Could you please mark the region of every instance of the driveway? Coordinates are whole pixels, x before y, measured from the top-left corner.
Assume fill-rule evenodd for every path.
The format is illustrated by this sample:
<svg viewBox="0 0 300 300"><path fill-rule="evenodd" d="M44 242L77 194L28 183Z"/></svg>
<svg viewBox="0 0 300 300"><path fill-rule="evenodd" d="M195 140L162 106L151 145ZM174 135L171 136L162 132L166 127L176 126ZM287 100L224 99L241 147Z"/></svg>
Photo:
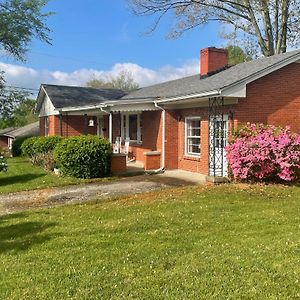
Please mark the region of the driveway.
<svg viewBox="0 0 300 300"><path fill-rule="evenodd" d="M191 185L204 182L200 179L195 182L195 174L187 172L182 175L182 171L178 174L172 171L173 172L154 175L145 175L121 178L110 182L96 183L76 185L39 190L29 191L0 195L0 215L36 208L50 207L67 204L78 203L94 200L98 200L110 198L118 196L134 194L152 191L161 189Z"/></svg>

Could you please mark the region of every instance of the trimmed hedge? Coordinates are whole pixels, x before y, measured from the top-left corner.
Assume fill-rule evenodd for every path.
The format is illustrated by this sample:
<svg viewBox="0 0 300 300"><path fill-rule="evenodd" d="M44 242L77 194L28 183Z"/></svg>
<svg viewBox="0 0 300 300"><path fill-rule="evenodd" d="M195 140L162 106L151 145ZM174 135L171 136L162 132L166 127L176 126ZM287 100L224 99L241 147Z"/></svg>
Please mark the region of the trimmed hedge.
<svg viewBox="0 0 300 300"><path fill-rule="evenodd" d="M11 153L13 157L17 157L22 155L22 152L21 147L24 141L28 139L29 138L31 137L29 136L25 136L27 137L20 137L13 140L12 145Z"/></svg>
<svg viewBox="0 0 300 300"><path fill-rule="evenodd" d="M32 157L34 154L34 145L35 141L40 137L31 137L22 142L21 149L22 155Z"/></svg>
<svg viewBox="0 0 300 300"><path fill-rule="evenodd" d="M56 146L63 138L59 136L51 136L47 137L33 137L28 139L24 141L21 147L22 153L23 155L27 156L32 157L35 155L43 153L47 153L53 151Z"/></svg>
<svg viewBox="0 0 300 300"><path fill-rule="evenodd" d="M110 174L111 146L108 140L104 138L92 135L87 135L85 136L77 136L62 140L56 147L54 151L54 157L56 162L59 166L60 170L63 175L67 175L79 178L97 178L106 176Z"/></svg>

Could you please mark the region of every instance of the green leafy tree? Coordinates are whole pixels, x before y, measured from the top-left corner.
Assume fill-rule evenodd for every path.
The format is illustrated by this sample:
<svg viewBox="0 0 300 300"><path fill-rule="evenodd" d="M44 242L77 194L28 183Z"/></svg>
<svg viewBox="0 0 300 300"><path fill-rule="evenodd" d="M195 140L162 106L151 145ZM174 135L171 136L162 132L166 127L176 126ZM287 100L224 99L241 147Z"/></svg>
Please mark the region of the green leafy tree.
<svg viewBox="0 0 300 300"><path fill-rule="evenodd" d="M0 47L19 60L24 60L26 52L27 52L29 43L35 38L50 44L50 40L49 36L50 30L45 23L48 17L53 13L47 12L46 14L43 10L48 1L46 0L6 0L4 1L0 1Z"/></svg>
<svg viewBox="0 0 300 300"><path fill-rule="evenodd" d="M139 88L139 85L134 80L131 73L127 71L121 71L120 74L114 77L110 77L110 79L106 80L94 78L87 82L86 84L88 87L99 88L105 88L120 89L124 91L129 91L134 90Z"/></svg>
<svg viewBox="0 0 300 300"><path fill-rule="evenodd" d="M26 55L30 42L35 38L47 43L51 42L49 36L50 30L46 25L46 19L53 13L49 12L44 12L44 8L48 2L48 0L0 0L0 49L6 54L12 55L14 57L19 60L25 60ZM12 117L15 110L27 97L27 94L16 90L10 89L5 86L4 72L0 72L0 126L9 126L10 123L13 123Z"/></svg>
<svg viewBox="0 0 300 300"><path fill-rule="evenodd" d="M234 65L251 60L251 56L247 55L247 54L241 47L234 45L229 45L229 46L225 48L228 50L228 55L229 63L230 65Z"/></svg>
<svg viewBox="0 0 300 300"><path fill-rule="evenodd" d="M0 72L0 128L3 128L12 126L16 126L16 120L14 116L15 112L16 112L18 116L25 107L20 106L27 98L29 94L25 92L14 89L8 89L5 85L5 81L3 76L3 72ZM21 108L18 110L19 106Z"/></svg>
<svg viewBox="0 0 300 300"><path fill-rule="evenodd" d="M133 12L138 15L154 15L157 17L152 29L156 28L162 18L169 13L173 14L176 21L174 26L171 31L170 36L177 37L186 31L206 24L212 22L218 22L222 25L226 25L229 31L228 37L232 38L234 37L240 40L247 40L247 44L255 48L259 49L264 56L270 56L279 53L286 52L287 46L297 46L300 42L300 20L299 16L300 6L300 0L179 0L128 0L131 5Z"/></svg>
<svg viewBox="0 0 300 300"><path fill-rule="evenodd" d="M14 123L16 127L24 126L28 124L32 123L38 120L38 116L34 113L36 102L36 100L28 99L27 99L20 103L20 105L14 110L13 115Z"/></svg>

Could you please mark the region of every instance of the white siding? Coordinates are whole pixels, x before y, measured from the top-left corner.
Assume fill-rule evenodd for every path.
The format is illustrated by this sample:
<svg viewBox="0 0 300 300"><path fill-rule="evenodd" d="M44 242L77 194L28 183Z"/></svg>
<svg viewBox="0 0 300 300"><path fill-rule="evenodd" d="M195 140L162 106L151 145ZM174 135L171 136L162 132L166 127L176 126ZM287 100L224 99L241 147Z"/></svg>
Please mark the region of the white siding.
<svg viewBox="0 0 300 300"><path fill-rule="evenodd" d="M46 95L45 95L43 100L41 108L39 113L39 117L42 117L52 115L58 115L59 113L59 112L55 110L55 108L52 103L48 96Z"/></svg>

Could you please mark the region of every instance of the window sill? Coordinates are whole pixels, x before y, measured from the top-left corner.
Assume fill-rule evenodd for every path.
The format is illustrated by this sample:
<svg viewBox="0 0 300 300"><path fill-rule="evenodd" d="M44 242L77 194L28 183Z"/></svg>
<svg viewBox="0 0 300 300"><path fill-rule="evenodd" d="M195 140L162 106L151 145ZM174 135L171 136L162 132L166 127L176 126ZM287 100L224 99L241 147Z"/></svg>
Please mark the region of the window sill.
<svg viewBox="0 0 300 300"><path fill-rule="evenodd" d="M188 155L184 155L183 159L185 160L196 161L200 161L201 160L201 156L196 156Z"/></svg>

